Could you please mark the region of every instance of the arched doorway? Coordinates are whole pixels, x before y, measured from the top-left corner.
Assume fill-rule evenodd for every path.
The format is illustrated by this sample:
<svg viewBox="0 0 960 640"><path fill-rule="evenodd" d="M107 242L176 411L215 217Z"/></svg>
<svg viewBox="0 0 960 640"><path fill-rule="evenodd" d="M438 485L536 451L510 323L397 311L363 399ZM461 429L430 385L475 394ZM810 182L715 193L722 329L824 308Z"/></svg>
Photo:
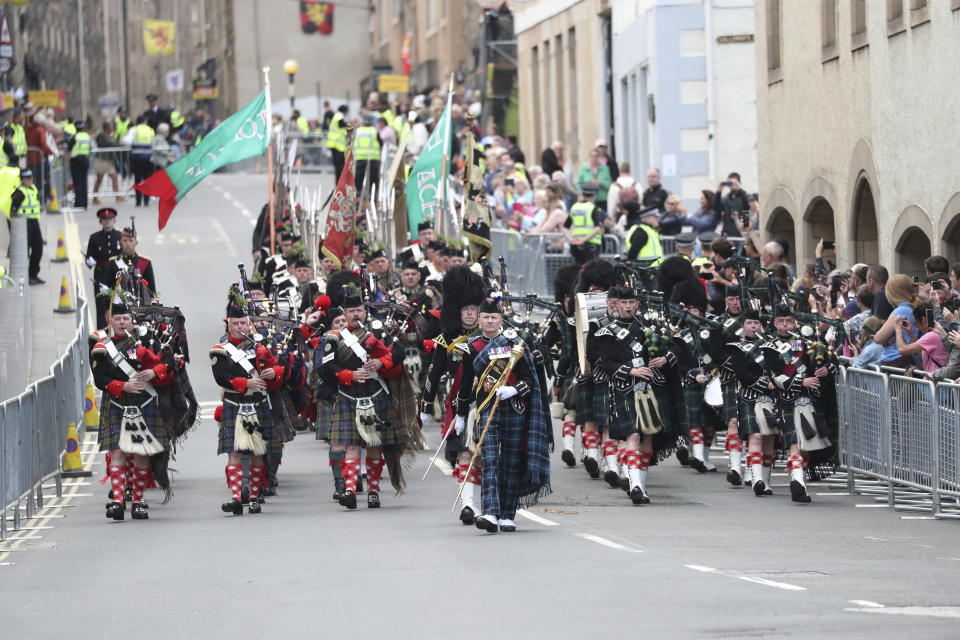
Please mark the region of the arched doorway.
<svg viewBox="0 0 960 640"><path fill-rule="evenodd" d="M896 242L895 252L897 265L895 271L912 276L916 276L922 279L926 276L923 263L932 253L930 240L926 233L917 227L911 227L906 230Z"/></svg>
<svg viewBox="0 0 960 640"><path fill-rule="evenodd" d="M879 263L879 240L876 213L872 191L869 182L866 178L861 178L858 182L853 203L853 218L851 244L853 248L852 262L857 263L875 264Z"/></svg>
<svg viewBox="0 0 960 640"><path fill-rule="evenodd" d="M815 260L815 248L821 238L832 241L836 240L834 209L825 198L819 197L813 200L808 207L804 218L806 222L803 226L806 235L805 254L801 257L804 264L813 264ZM824 255L825 260L837 264L836 253L828 250Z"/></svg>
<svg viewBox="0 0 960 640"><path fill-rule="evenodd" d="M793 265L796 261L797 244L796 242L795 223L793 218L789 211L782 207L777 207L771 213L766 226L768 239L773 240L782 239L787 241L790 246L788 254L785 261Z"/></svg>
<svg viewBox="0 0 960 640"><path fill-rule="evenodd" d="M944 255L952 263L960 260L960 193L955 193L948 201L941 213L939 220L940 249L938 253Z"/></svg>

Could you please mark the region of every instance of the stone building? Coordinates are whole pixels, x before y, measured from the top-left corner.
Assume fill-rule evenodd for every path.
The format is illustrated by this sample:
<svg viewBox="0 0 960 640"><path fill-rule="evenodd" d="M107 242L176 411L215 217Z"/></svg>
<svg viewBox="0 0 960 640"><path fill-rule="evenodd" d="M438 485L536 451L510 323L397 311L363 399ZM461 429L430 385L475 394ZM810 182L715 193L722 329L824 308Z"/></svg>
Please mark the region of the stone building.
<svg viewBox="0 0 960 640"><path fill-rule="evenodd" d="M756 59L761 219L765 236L786 238L794 248L789 260L801 265L811 263L818 238L836 240L836 262L842 266L878 262L897 272L922 275L922 260L932 254L944 254L952 261L960 258L960 176L950 162L960 135L960 121L950 116L960 108L960 0L823 0L807 2L769 0L755 3L757 43Z"/></svg>

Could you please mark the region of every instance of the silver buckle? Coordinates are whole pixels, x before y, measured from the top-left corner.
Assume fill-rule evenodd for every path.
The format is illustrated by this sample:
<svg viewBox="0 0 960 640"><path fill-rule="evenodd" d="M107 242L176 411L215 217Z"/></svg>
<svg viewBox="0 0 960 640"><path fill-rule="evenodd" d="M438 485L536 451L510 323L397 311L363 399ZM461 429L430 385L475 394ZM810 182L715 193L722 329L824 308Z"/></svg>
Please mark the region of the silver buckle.
<svg viewBox="0 0 960 640"><path fill-rule="evenodd" d="M249 403L238 403L238 415L243 416L247 416L256 415L256 405Z"/></svg>
<svg viewBox="0 0 960 640"><path fill-rule="evenodd" d="M361 397L356 400L357 404L356 406L358 410L372 409L374 405L370 397Z"/></svg>

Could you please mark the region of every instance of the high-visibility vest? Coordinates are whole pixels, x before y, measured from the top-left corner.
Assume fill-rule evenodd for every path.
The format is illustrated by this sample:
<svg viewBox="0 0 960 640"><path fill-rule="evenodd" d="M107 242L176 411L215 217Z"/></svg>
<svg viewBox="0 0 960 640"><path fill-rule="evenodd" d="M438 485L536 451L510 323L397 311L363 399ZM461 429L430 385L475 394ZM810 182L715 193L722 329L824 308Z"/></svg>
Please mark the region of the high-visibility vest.
<svg viewBox="0 0 960 640"><path fill-rule="evenodd" d="M389 125L394 122L395 116L391 109L387 109L382 111L377 114L377 118L384 118Z"/></svg>
<svg viewBox="0 0 960 640"><path fill-rule="evenodd" d="M358 128L355 133L353 143L353 152L355 160L359 162L370 161L378 161L380 158L380 145L377 131L373 126L366 125Z"/></svg>
<svg viewBox="0 0 960 640"><path fill-rule="evenodd" d="M295 123L297 127L301 133L304 137L308 136L310 130L309 128L309 124L306 118L302 116L297 118Z"/></svg>
<svg viewBox="0 0 960 640"><path fill-rule="evenodd" d="M173 110L170 115L170 124L173 129L175 129L183 125L185 121L185 119L181 113L177 110Z"/></svg>
<svg viewBox="0 0 960 640"><path fill-rule="evenodd" d="M131 148L131 153L139 155L143 155L151 153L152 143L155 133L153 129L148 125L144 124L138 124L133 129L133 136Z"/></svg>
<svg viewBox="0 0 960 640"><path fill-rule="evenodd" d="M330 149L339 151L343 153L346 151L346 146L347 136L345 127L342 124L344 117L342 113L338 112L333 116L329 124L326 142L326 147Z"/></svg>
<svg viewBox="0 0 960 640"><path fill-rule="evenodd" d="M24 199L18 210L18 215L22 215L28 219L39 219L41 215L41 209L38 192L36 185L20 185L16 190L24 194Z"/></svg>
<svg viewBox="0 0 960 640"><path fill-rule="evenodd" d="M0 144L0 167L5 167L9 165L9 158L3 150L2 144Z"/></svg>
<svg viewBox="0 0 960 640"><path fill-rule="evenodd" d="M13 132L12 140L15 154L21 157L25 155L27 151L27 146L24 128L20 125L15 123L11 125Z"/></svg>
<svg viewBox="0 0 960 640"><path fill-rule="evenodd" d="M627 232L625 245L628 253L631 251L631 242L634 231L639 227L646 233L647 241L639 251L636 258L640 259L649 260L663 257L663 251L661 246L659 232L654 228L648 225L642 223L637 225L632 226Z"/></svg>
<svg viewBox="0 0 960 640"><path fill-rule="evenodd" d="M577 202L572 206L570 211L571 227L571 233L573 237L588 236L597 226L593 219L593 214L596 208L595 204L591 202ZM602 245L602 237L598 233L587 242L598 245Z"/></svg>
<svg viewBox="0 0 960 640"><path fill-rule="evenodd" d="M6 277L7 273L7 272L6 268L2 265L0 265L0 288L3 288L4 284L4 278Z"/></svg>
<svg viewBox="0 0 960 640"><path fill-rule="evenodd" d="M115 136L118 140L122 140L126 135L131 125L131 119L122 119L118 116L114 118Z"/></svg>
<svg viewBox="0 0 960 640"><path fill-rule="evenodd" d="M75 135L77 132L76 128L73 123L68 120L64 120L59 123L65 134L71 135Z"/></svg>
<svg viewBox="0 0 960 640"><path fill-rule="evenodd" d="M70 155L74 157L83 156L89 156L91 148L91 136L85 131L76 132L74 139L74 145Z"/></svg>
<svg viewBox="0 0 960 640"><path fill-rule="evenodd" d="M20 184L20 168L12 166L0 167L0 209L8 220L11 218L11 204L12 194Z"/></svg>
<svg viewBox="0 0 960 640"><path fill-rule="evenodd" d="M691 263L693 267L698 268L703 265L707 264L711 261L707 258L702 256L693 259Z"/></svg>

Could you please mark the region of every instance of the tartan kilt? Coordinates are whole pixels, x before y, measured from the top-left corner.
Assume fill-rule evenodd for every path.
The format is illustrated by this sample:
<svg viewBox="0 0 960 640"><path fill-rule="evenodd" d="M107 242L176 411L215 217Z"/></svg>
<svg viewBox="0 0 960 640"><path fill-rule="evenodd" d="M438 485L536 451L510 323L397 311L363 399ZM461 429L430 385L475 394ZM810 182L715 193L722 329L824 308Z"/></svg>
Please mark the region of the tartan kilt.
<svg viewBox="0 0 960 640"><path fill-rule="evenodd" d="M723 403L722 418L725 426L731 419L738 419L738 403L736 383L730 384L722 384Z"/></svg>
<svg viewBox="0 0 960 640"><path fill-rule="evenodd" d="M680 419L679 429L681 434L689 434L690 428L702 428L704 420L704 412L703 408L704 402L704 387L699 385L683 386L683 404L679 413Z"/></svg>
<svg viewBox="0 0 960 640"><path fill-rule="evenodd" d="M631 435L638 432L636 409L634 403L634 393L632 389L626 392L621 392L610 388L609 399L609 419L606 425L608 429L610 438L616 440L624 440Z"/></svg>
<svg viewBox="0 0 960 640"><path fill-rule="evenodd" d="M739 398L737 402L738 433L741 439L746 440L750 434L760 434L760 429L754 411L755 405Z"/></svg>
<svg viewBox="0 0 960 640"><path fill-rule="evenodd" d="M218 454L228 453L234 453L235 431L235 424L238 413L239 407L232 403L237 401L231 399L231 401L224 401L218 437ZM271 412L265 400L257 404L257 415L260 422L264 440L269 444L274 437L274 424Z"/></svg>
<svg viewBox="0 0 960 640"><path fill-rule="evenodd" d="M608 383L594 383L593 387L592 408L593 420L599 430L607 426L610 420L610 407L612 391Z"/></svg>
<svg viewBox="0 0 960 640"><path fill-rule="evenodd" d="M576 381L575 388L575 400L576 420L577 424L582 425L588 422L593 422L594 420L592 397L593 397L595 385L592 379L581 383Z"/></svg>
<svg viewBox="0 0 960 640"><path fill-rule="evenodd" d="M329 430L329 443L333 445L354 446L366 446L357 429L355 421L355 403L338 393L331 398L334 405L330 415ZM372 398L374 409L378 417L385 421L378 428L383 445L393 445L405 442L406 436L402 425L394 418L395 414L391 410L391 403L390 396L382 392Z"/></svg>
<svg viewBox="0 0 960 640"><path fill-rule="evenodd" d="M104 398L106 404L101 404L101 421L98 434L100 446L100 451L110 451L118 448L121 432L121 423L123 415L123 407L118 407L108 398ZM144 422L152 434L165 449L169 449L170 440L168 430L160 415L157 399L154 398L144 406L140 407Z"/></svg>
<svg viewBox="0 0 960 640"><path fill-rule="evenodd" d="M556 400L563 402L565 412L576 412L576 386L574 378L571 374L565 378L561 391L561 397Z"/></svg>
<svg viewBox="0 0 960 640"><path fill-rule="evenodd" d="M316 425L316 439L320 440L328 438L329 427L334 406L333 397L326 399L316 399L317 410Z"/></svg>
<svg viewBox="0 0 960 640"><path fill-rule="evenodd" d="M780 429L783 440L783 445L788 448L789 446L798 444L798 438L796 433L794 419L796 406L794 402L782 400L778 400L776 405L779 416L782 421Z"/></svg>

